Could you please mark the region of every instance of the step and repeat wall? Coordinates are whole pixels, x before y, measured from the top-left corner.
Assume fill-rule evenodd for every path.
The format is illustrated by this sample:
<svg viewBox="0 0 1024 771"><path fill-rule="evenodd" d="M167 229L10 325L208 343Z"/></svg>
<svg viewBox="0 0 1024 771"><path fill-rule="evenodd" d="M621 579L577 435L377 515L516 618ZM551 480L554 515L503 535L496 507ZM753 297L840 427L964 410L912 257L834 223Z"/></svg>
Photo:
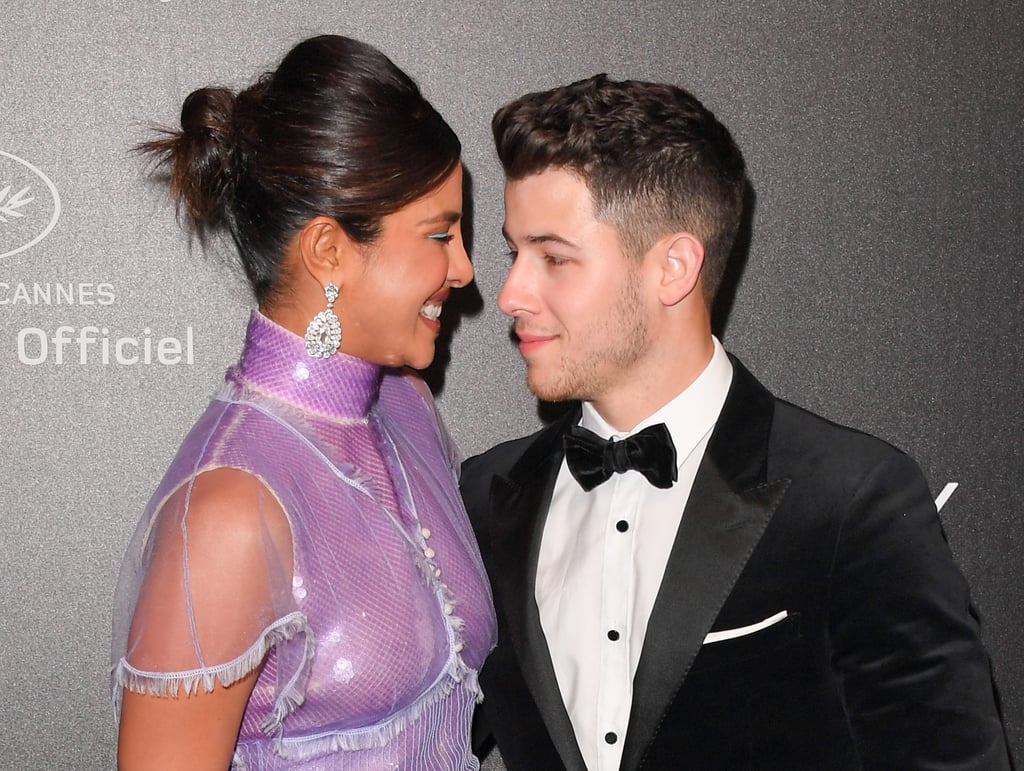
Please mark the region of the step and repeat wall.
<svg viewBox="0 0 1024 771"><path fill-rule="evenodd" d="M507 2L325 0L81 0L5 4L0 25L0 538L3 556L0 689L0 767L7 769L113 769L115 730L108 695L109 608L120 559L137 518L181 440L238 353L252 299L224 247L204 250L179 228L165 190L130 151L152 125L174 125L186 93L205 84L244 85L303 37L326 32L355 36L381 48L414 77L462 138L472 198L467 226L478 278L448 313L441 355L427 374L453 436L467 455L540 426L546 413L524 388L522 364L494 301L508 266L500 233L502 177L490 143L489 120L497 106L526 91L548 88L594 74L676 82L693 90L729 126L747 157L754 190L748 243L717 321L724 343L777 393L828 417L878 434L916 457L930 480L953 551L972 585L1016 754L1024 751L1024 622L1021 507L1024 425L1019 394L1024 373L1022 227L1024 200L1024 12L1018 2L746 2L522 0Z"/></svg>

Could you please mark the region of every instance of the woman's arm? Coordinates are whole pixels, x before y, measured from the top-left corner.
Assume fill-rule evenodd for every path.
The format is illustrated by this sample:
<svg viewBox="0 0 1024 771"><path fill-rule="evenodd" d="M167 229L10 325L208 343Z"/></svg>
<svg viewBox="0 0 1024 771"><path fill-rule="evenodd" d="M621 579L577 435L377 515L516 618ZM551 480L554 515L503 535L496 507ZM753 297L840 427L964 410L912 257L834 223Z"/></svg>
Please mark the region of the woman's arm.
<svg viewBox="0 0 1024 771"><path fill-rule="evenodd" d="M118 770L124 771L225 771L230 765L243 713L259 673L258 669L227 687L217 685L209 694L202 689L190 696L161 697L125 691L122 707L118 745Z"/></svg>
<svg viewBox="0 0 1024 771"><path fill-rule="evenodd" d="M183 488L167 502L168 511L156 531L152 558L147 568L132 622L128 664L168 683L199 669L207 671L238 658L257 645L264 630L279 615L282 584L291 580L291 533L281 505L256 478L239 470L220 468L199 475L190 488ZM157 695L161 688L135 685L135 692L124 688L118 739L118 766L121 771L224 770L229 767L245 709L263 662L249 670L231 674L234 679L201 678L188 693L183 685L168 686L169 695Z"/></svg>

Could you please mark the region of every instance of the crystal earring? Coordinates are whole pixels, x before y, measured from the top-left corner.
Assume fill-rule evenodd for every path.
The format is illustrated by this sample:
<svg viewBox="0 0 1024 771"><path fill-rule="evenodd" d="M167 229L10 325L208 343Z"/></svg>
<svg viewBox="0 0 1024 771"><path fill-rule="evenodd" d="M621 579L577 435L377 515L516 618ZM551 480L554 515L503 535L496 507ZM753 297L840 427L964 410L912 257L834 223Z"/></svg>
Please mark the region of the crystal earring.
<svg viewBox="0 0 1024 771"><path fill-rule="evenodd" d="M333 310L333 305L339 294L338 287L332 282L323 288L327 302L326 310L317 313L309 324L304 338L306 349L310 356L318 358L328 358L337 351L341 341L342 331L339 319Z"/></svg>

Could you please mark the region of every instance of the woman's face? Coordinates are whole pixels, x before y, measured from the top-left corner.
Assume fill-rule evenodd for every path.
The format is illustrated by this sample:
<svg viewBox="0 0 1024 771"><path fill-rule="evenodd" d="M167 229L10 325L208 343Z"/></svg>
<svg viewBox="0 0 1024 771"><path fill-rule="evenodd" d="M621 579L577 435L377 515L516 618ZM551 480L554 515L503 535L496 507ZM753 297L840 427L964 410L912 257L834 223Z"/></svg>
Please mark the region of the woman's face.
<svg viewBox="0 0 1024 771"><path fill-rule="evenodd" d="M380 237L365 247L361 267L345 279L335 310L342 323L341 351L381 365L425 368L433 361L435 341L440 329L441 308L451 288L464 286L473 279L473 270L463 243L461 228L462 204L462 168L460 164L437 188L383 219Z"/></svg>

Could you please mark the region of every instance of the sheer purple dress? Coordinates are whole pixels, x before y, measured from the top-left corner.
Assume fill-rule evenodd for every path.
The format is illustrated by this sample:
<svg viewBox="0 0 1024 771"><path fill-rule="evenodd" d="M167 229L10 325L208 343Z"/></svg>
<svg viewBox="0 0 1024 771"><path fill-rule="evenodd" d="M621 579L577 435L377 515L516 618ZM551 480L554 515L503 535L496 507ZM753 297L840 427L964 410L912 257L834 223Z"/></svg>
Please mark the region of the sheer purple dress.
<svg viewBox="0 0 1024 771"><path fill-rule="evenodd" d="M420 380L340 353L322 361L307 355L302 340L254 311L240 363L229 370L224 387L189 433L139 524L123 564L115 602L112 691L118 709L123 688L171 698L230 684L262 667L245 711L232 769L401 769L429 771L476 769L479 765L468 744L473 705L482 697L475 676L495 641L495 622L488 583L457 488L457 455ZM196 480L206 473L226 470L242 480L237 505L218 497L218 511L192 502Z"/></svg>

